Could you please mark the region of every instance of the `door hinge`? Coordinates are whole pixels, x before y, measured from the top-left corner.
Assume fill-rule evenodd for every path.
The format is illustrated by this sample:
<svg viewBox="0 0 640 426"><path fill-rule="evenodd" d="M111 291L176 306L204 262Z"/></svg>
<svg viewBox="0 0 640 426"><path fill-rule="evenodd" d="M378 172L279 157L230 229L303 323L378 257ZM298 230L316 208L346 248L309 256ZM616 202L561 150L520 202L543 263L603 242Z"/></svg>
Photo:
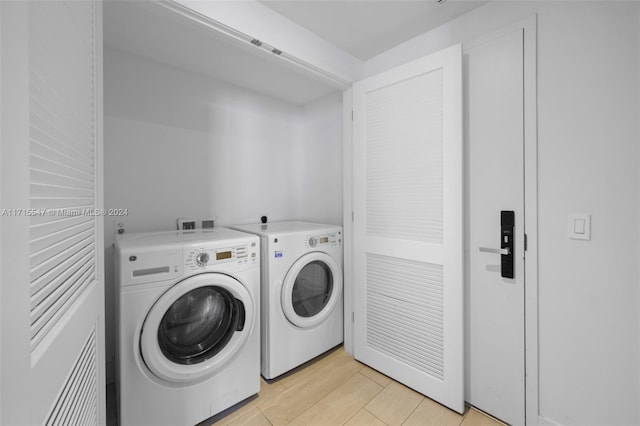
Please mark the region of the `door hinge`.
<svg viewBox="0 0 640 426"><path fill-rule="evenodd" d="M527 251L528 244L527 239L527 234L524 234L524 250Z"/></svg>
<svg viewBox="0 0 640 426"><path fill-rule="evenodd" d="M351 119L353 122L354 118L354 112L352 109L351 114Z"/></svg>
<svg viewBox="0 0 640 426"><path fill-rule="evenodd" d="M355 313L356 312L352 311L352 322L355 322Z"/></svg>

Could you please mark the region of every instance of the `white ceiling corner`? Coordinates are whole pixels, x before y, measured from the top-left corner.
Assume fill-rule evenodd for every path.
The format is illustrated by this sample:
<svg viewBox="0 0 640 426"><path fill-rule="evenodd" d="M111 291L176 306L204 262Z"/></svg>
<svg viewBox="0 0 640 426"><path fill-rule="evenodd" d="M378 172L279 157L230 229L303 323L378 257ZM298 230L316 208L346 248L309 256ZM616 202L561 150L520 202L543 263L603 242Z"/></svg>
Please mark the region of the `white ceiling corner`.
<svg viewBox="0 0 640 426"><path fill-rule="evenodd" d="M257 0L262 4L321 37L354 56L365 61L399 44L437 27L486 3L481 0L449 0L439 3L434 0Z"/></svg>

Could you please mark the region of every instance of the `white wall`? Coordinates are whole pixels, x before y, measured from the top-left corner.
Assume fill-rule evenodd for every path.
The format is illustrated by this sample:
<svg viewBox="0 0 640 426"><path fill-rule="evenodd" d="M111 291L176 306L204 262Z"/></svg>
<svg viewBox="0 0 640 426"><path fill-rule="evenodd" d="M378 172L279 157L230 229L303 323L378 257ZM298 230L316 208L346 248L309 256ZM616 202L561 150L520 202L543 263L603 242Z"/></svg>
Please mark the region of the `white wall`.
<svg viewBox="0 0 640 426"><path fill-rule="evenodd" d="M339 97L329 96L304 107L286 103L237 87L107 48L105 52L105 207L128 209L128 217L105 217L105 247L107 303L108 380L114 381L113 325L115 321L113 306L114 287L112 246L116 221L124 223L126 232L173 230L179 217L217 218L216 225L226 225L258 221L261 215L268 215L270 220L304 219L341 224L342 189L340 184L342 165L341 104ZM328 165L325 175L317 170L304 171L314 166L312 159L320 159ZM331 124L331 116L339 117Z"/></svg>
<svg viewBox="0 0 640 426"><path fill-rule="evenodd" d="M453 44L473 40L536 12L538 19L539 307L539 412L542 417L557 424L640 424L640 383L638 261L639 257L639 127L639 5L635 2L592 1L588 2L492 2L454 21L373 58L365 64L366 74L371 75ZM567 214L587 211L592 217L592 241L570 241L567 237Z"/></svg>
<svg viewBox="0 0 640 426"><path fill-rule="evenodd" d="M300 219L315 222L336 224L341 225L343 213L342 208L343 169L342 156L342 93L337 93L324 97L302 108L302 121L301 136L297 156L300 160L297 183L301 201L299 213Z"/></svg>

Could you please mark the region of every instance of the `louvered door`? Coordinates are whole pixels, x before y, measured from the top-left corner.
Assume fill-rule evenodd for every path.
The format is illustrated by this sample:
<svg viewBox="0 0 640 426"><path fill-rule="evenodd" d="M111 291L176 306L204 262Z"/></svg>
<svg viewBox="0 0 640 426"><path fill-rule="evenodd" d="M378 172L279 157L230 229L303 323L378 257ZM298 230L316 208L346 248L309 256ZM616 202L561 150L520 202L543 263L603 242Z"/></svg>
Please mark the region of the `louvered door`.
<svg viewBox="0 0 640 426"><path fill-rule="evenodd" d="M16 340L28 339L25 349L29 362L20 384L14 383L16 389L25 389L28 409L22 415L20 423L85 425L102 424L105 420L104 357L104 296L102 246L101 135L101 5L100 1L31 1L2 9L3 23L8 14L14 18L15 31L9 35L26 48L26 54L20 58L26 71L24 88L14 95L17 107L24 107L25 140L2 140L3 151L10 150L14 158L2 158L3 167L9 163L23 165L26 171L15 174L16 192L7 198L7 182L3 185L3 208L16 209L5 211L4 224L18 227L12 242L7 241L7 233L0 234L3 250L11 243L28 258L28 262L12 265L12 281L2 283L3 287L21 286L25 294L12 290L2 293L14 298L14 316L3 315L1 320L28 321L27 327L18 327L29 336L15 335ZM1 409L11 411L8 398L3 396ZM18 419L15 413L5 419ZM3 264L8 257L2 252ZM3 370L11 367L3 362ZM3 125L8 121L3 113Z"/></svg>
<svg viewBox="0 0 640 426"><path fill-rule="evenodd" d="M455 46L435 54L357 83L353 88L354 104L354 353L357 359L459 412L464 408L463 381L462 136L461 47Z"/></svg>

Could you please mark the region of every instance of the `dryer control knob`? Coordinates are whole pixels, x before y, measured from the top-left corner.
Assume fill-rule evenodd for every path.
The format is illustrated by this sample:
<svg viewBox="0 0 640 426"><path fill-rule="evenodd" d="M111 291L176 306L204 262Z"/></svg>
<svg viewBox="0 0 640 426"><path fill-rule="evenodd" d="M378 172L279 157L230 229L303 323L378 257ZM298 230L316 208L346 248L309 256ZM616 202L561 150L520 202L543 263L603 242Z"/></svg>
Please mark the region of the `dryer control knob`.
<svg viewBox="0 0 640 426"><path fill-rule="evenodd" d="M317 239L313 237L311 237L310 239L309 237L308 243L310 247L315 247L317 243Z"/></svg>
<svg viewBox="0 0 640 426"><path fill-rule="evenodd" d="M198 265L199 266L205 266L208 262L210 259L210 258L209 254L205 252L201 252L196 255L196 262Z"/></svg>

